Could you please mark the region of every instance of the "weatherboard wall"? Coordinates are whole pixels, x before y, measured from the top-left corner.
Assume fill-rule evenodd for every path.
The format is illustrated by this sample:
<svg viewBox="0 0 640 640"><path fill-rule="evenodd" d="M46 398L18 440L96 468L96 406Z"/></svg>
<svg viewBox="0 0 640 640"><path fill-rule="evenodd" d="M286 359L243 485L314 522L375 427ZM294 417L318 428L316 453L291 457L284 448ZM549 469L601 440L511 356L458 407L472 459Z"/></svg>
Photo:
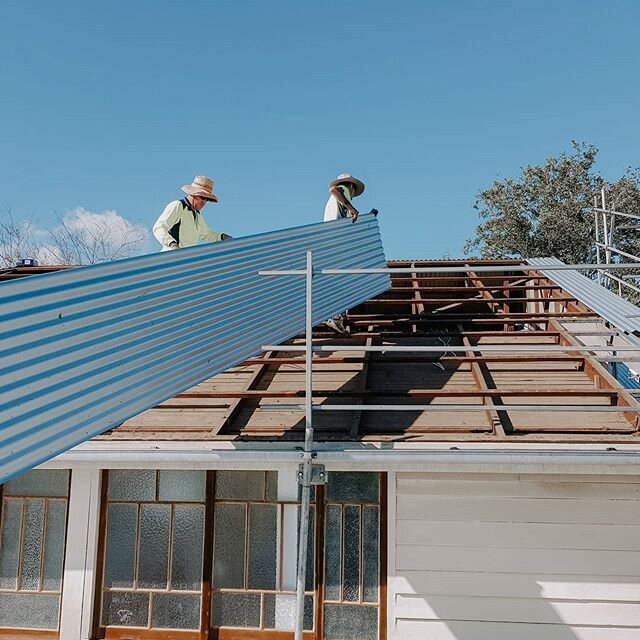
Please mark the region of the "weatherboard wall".
<svg viewBox="0 0 640 640"><path fill-rule="evenodd" d="M539 640L635 640L640 624L640 477L488 475L397 473L390 497L389 611L389 639L416 640Z"/></svg>

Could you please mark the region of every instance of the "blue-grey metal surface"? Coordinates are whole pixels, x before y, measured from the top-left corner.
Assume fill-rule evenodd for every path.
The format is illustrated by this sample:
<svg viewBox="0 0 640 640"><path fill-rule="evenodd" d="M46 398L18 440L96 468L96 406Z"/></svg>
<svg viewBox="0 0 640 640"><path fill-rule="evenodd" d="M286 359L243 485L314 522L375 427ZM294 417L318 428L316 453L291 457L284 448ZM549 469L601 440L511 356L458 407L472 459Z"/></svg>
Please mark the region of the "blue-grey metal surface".
<svg viewBox="0 0 640 640"><path fill-rule="evenodd" d="M313 250L314 267L380 268L386 265L376 218L365 214L354 224L347 220L315 224L245 238L22 279L0 285L0 483L258 353L265 342L280 343L305 330L305 278L300 276L280 277L258 276L260 269L305 269L306 251ZM313 320L316 324L389 288L389 275L315 276L313 291Z"/></svg>
<svg viewBox="0 0 640 640"><path fill-rule="evenodd" d="M624 388L629 389L637 390L639 385L637 374L629 366L629 365L622 362L612 362L608 364L608 370Z"/></svg>
<svg viewBox="0 0 640 640"><path fill-rule="evenodd" d="M634 336L640 336L640 318L629 317L640 313L640 309L635 305L627 301L586 276L574 270L562 271L545 271L543 267L548 266L562 265L563 262L555 258L534 258L526 261L531 265L539 267L545 276L559 285L621 331Z"/></svg>

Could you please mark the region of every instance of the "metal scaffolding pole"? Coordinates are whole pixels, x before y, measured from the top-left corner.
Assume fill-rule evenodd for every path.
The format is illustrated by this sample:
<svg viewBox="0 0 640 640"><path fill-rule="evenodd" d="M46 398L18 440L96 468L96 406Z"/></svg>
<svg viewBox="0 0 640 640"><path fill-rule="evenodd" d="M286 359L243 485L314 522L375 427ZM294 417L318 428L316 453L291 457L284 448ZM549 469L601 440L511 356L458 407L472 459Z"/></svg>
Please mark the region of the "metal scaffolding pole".
<svg viewBox="0 0 640 640"><path fill-rule="evenodd" d="M385 405L363 404L313 404L313 411L373 411L442 412L474 412L487 411L487 404L407 404L397 405L389 404ZM490 411L507 413L512 412L548 412L555 413L559 412L618 413L640 413L640 405L629 406L625 405L608 405L586 404L574 405L533 404L525 405L517 404L511 405L491 405ZM306 409L306 405L279 405L264 406L261 410L278 411L301 411Z"/></svg>
<svg viewBox="0 0 640 640"><path fill-rule="evenodd" d="M610 237L609 238L608 222L606 213L606 202L605 191L603 187L601 190L601 207L603 211L603 229L605 245L610 245L605 247L605 262L608 266L611 262ZM611 284L607 280L607 285Z"/></svg>
<svg viewBox="0 0 640 640"><path fill-rule="evenodd" d="M596 261L599 266L601 263L600 239L599 222L599 211L597 207L597 198L598 197L594 196L594 214L595 232L596 254ZM599 284L602 284L602 273L598 268L597 273L597 280Z"/></svg>
<svg viewBox="0 0 640 640"><path fill-rule="evenodd" d="M295 640L302 640L304 627L304 607L309 526L312 471L313 420L312 393L312 364L313 360L312 339L313 325L312 321L313 299L312 295L313 279L313 258L312 251L306 251L306 287L305 348L305 434L302 465L297 477L301 488L300 508L298 530L298 551L296 585L296 603Z"/></svg>
<svg viewBox="0 0 640 640"><path fill-rule="evenodd" d="M509 273L546 272L572 270L594 270L604 268L602 264L592 263L578 263L576 264L566 264L537 266L533 265L487 265L428 267L398 267L355 269L323 269L318 272L323 275L372 274L440 274L451 273L458 274L472 271L476 273L490 273L489 277L494 274ZM305 276L306 270L293 269L289 270L259 270L259 276ZM613 263L606 265L606 269L619 269L640 268L640 263L627 263L621 264Z"/></svg>
<svg viewBox="0 0 640 640"><path fill-rule="evenodd" d="M527 344L517 345L493 344L482 344L472 345L472 350L469 346L453 345L383 345L367 346L359 344L347 345L327 345L311 346L312 352L377 352L381 353L390 352L405 352L440 353L444 352L463 353L470 350L477 352L514 354L519 353L583 353L608 351L615 352L640 354L640 346L588 345ZM306 345L262 345L262 351L306 351Z"/></svg>

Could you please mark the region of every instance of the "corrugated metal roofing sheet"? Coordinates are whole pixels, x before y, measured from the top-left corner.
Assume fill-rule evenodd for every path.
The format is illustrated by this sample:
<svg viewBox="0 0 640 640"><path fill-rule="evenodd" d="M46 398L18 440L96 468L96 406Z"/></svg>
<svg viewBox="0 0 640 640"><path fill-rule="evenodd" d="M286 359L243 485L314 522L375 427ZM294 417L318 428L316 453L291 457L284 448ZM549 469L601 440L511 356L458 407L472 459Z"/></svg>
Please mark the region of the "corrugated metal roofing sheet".
<svg viewBox="0 0 640 640"><path fill-rule="evenodd" d="M258 353L262 344L283 342L304 330L305 277L258 277L258 270L305 269L306 251L312 249L316 268L382 268L386 266L377 220L371 215L362 215L355 225L346 220L315 224L218 243L54 273L0 285L0 483ZM318 323L389 288L389 275L317 275L314 279L314 323Z"/></svg>
<svg viewBox="0 0 640 640"><path fill-rule="evenodd" d="M531 265L539 267L546 277L552 280L568 292L623 332L636 336L640 336L640 318L629 317L640 314L640 308L608 290L601 285L575 270L555 271L545 271L543 267L565 264L556 258L533 258L526 261Z"/></svg>

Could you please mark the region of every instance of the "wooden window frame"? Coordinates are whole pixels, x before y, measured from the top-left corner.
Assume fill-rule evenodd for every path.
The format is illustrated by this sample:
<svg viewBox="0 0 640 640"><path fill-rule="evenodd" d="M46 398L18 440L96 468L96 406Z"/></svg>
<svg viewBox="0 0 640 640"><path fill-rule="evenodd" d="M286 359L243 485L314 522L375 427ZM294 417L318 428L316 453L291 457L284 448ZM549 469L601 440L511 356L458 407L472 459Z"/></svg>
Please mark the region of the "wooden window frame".
<svg viewBox="0 0 640 640"><path fill-rule="evenodd" d="M23 629L7 627L0 627L0 639L5 640L60 640L60 627L62 612L62 597L64 589L64 583L67 541L69 522L69 512L72 470L66 469L68 476L67 491L66 496L34 496L30 495L18 496L6 496L7 499L25 501L29 499L41 499L45 501L45 510L43 518L42 551L40 560L39 577L39 591L2 590L1 593L11 593L31 595L42 593L46 595L57 595L60 599L58 611L58 628L55 630ZM47 525L46 518L49 500L66 500L66 510L60 586L59 591L45 591L41 590ZM4 484L0 484L0 542L2 538L4 524L3 520L4 508ZM20 584L22 549L22 541L21 541L18 562L17 586ZM23 505L22 520L20 530L21 538L24 534L24 526L25 510Z"/></svg>
<svg viewBox="0 0 640 640"><path fill-rule="evenodd" d="M135 500L109 500L109 468L102 471L99 530L94 601L93 622L92 627L93 631L92 638L99 639L130 640L134 638L142 640L201 640L203 627L205 582L203 575L201 592L180 590L164 591L168 593L172 593L201 596L200 630L185 630L127 627L103 627L101 622L102 614L102 603L104 591L115 592L149 593L151 602L154 593L163 591L159 589L104 589L103 585L106 556L106 545L109 503L113 503L142 505L149 504L167 505L173 509L176 505L204 505L204 539L206 544L207 532L206 534L208 505L207 500L209 472L205 471L205 502ZM159 469L152 469L156 474L156 496L158 496ZM138 529L136 540L136 549L139 548L140 529ZM203 568L205 563L206 546L203 550Z"/></svg>
<svg viewBox="0 0 640 640"><path fill-rule="evenodd" d="M326 487L322 486L322 528L315 533L322 536L322 580L318 586L319 602L316 612L316 629L319 639L323 638L324 628L324 604L333 605L358 606L366 608L378 608L378 640L387 640L387 579L388 561L387 552L388 540L387 536L388 528L387 494L388 488L388 474L384 472L376 472L379 479L379 496L377 502L364 502L360 501L348 502L329 501L326 496ZM360 510L360 548L362 552L362 538L363 534L362 521L363 506L377 506L379 511L378 586L378 603L368 603L363 601L363 555L360 553L360 602L339 601L325 600L324 562L324 546L326 542L325 525L325 513L328 505L340 505L342 509L342 522L341 526L342 536L344 532L344 506L358 506ZM343 571L341 566L341 577Z"/></svg>
<svg viewBox="0 0 640 640"><path fill-rule="evenodd" d="M239 627L235 628L229 627L212 628L210 630L211 638L225 640L292 640L294 636L293 631L272 629ZM267 497L267 484L265 475L263 499L229 499L223 498L216 500L214 492L212 496L212 503L214 510L217 503L226 504L241 504L246 506L247 520L245 548L244 581L246 585L248 577L248 546L249 526L250 522L248 518L250 506L258 504L277 506L279 522L283 522L284 506L299 506L299 501L295 500L272 498ZM303 632L303 640L314 640L316 636L318 604L318 548L320 537L317 523L314 532L314 578L312 591L305 591L305 597L314 597L314 630ZM225 588L212 588L211 597L216 593L241 593L261 595L261 614L264 606L263 599L266 595L295 595L295 591L282 590L282 574L280 580L275 589ZM318 496L322 487L316 486L316 498L312 502L312 507L315 512L315 518L319 518ZM280 557L282 563L283 541L281 537L280 544ZM261 472L273 471L279 475L280 469L261 470ZM213 562L212 562L210 572L213 577ZM212 546L212 560L216 561L213 557L213 543ZM212 599L208 605L212 609Z"/></svg>

